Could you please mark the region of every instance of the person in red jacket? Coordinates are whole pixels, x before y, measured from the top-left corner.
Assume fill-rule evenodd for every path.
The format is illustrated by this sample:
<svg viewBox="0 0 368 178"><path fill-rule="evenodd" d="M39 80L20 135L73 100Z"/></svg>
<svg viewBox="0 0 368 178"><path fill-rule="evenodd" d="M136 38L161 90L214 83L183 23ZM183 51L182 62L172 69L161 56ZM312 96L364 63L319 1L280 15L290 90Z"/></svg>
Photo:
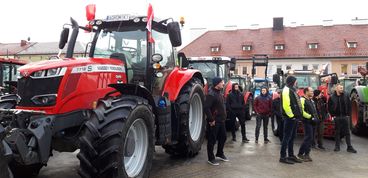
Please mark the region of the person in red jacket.
<svg viewBox="0 0 368 178"><path fill-rule="evenodd" d="M271 142L268 139L268 127L269 117L271 116L272 112L272 99L268 92L268 89L265 87L264 86L261 90L261 95L255 98L254 104L253 104L255 112L257 113L256 123L255 138L256 139L255 142L258 143L259 133L262 122L263 121L264 138L264 142L267 143Z"/></svg>

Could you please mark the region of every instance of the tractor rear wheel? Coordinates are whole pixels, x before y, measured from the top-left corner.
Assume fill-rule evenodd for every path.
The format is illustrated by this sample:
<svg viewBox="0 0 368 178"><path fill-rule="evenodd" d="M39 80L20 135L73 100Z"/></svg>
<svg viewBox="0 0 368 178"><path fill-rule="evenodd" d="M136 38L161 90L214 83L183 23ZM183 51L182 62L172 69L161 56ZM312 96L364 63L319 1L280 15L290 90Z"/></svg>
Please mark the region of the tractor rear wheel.
<svg viewBox="0 0 368 178"><path fill-rule="evenodd" d="M5 153L4 148L0 137L0 177L3 178L11 178L13 177L11 172L8 166L7 160L4 155Z"/></svg>
<svg viewBox="0 0 368 178"><path fill-rule="evenodd" d="M205 132L205 119L203 110L204 100L204 95L202 85L200 81L196 79L193 79L188 82L181 90L175 104L177 108L179 118L178 119L180 123L180 133L178 143L173 145L164 145L163 147L168 154L174 155L178 155L188 157L192 157L196 155L200 151L202 144L204 140Z"/></svg>
<svg viewBox="0 0 368 178"><path fill-rule="evenodd" d="M84 124L80 138L80 152L77 156L80 161L80 166L79 173L81 177L88 178L108 178L143 177L148 177L152 163L154 147L154 116L151 107L146 99L136 96L125 95L119 98L110 98L99 102L98 106L91 115L91 119Z"/></svg>
<svg viewBox="0 0 368 178"><path fill-rule="evenodd" d="M351 95L351 106L352 110L350 122L351 130L354 134L358 135L362 135L366 129L366 127L363 122L364 114L364 105L360 100L358 93L355 90Z"/></svg>

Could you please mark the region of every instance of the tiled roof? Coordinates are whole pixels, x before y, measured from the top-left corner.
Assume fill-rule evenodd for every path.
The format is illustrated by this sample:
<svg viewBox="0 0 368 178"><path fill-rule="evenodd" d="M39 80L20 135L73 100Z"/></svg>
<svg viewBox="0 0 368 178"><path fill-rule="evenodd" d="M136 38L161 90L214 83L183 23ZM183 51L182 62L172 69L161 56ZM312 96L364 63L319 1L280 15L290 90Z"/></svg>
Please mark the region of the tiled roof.
<svg viewBox="0 0 368 178"><path fill-rule="evenodd" d="M59 51L58 42L45 42L41 43L37 43L24 50L17 54L22 55L27 55L46 54L58 54ZM75 44L74 53L84 53L85 49L84 45L83 45L79 42L78 42ZM67 45L66 45L63 50L62 53L66 53Z"/></svg>
<svg viewBox="0 0 368 178"><path fill-rule="evenodd" d="M270 58L286 58L331 57L345 57L368 56L368 25L336 25L332 26L311 26L285 27L284 30L278 31L273 31L272 28L250 29L240 29L231 31L227 30L209 31L196 39L181 50L183 52L189 57L198 56L225 56L243 58L248 58L256 54L268 54ZM215 44L219 44L221 47L220 51L216 53L211 52L211 48ZM357 42L357 48L348 48L346 42ZM252 51L242 51L242 45L248 45L252 45ZM284 50L275 50L274 45L278 44L284 44ZM318 49L309 49L308 44L310 43L318 44Z"/></svg>
<svg viewBox="0 0 368 178"><path fill-rule="evenodd" d="M22 47L20 43L0 43L0 56L11 55L32 55L53 54L58 54L59 50L58 46L58 42L27 42L27 44L23 46ZM84 53L85 49L85 47L81 42L77 42L75 46L74 53ZM67 44L66 46L61 53L65 53L67 48Z"/></svg>

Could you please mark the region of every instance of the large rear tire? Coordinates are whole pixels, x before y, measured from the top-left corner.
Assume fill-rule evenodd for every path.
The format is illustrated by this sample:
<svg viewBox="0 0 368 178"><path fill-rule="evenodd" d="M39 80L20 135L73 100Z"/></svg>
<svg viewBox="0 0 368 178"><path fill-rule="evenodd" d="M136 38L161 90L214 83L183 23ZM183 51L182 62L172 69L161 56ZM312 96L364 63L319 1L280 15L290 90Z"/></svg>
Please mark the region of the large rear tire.
<svg viewBox="0 0 368 178"><path fill-rule="evenodd" d="M13 177L11 172L8 166L8 163L6 157L4 155L5 153L4 148L0 137L0 178L11 178Z"/></svg>
<svg viewBox="0 0 368 178"><path fill-rule="evenodd" d="M192 157L196 155L200 151L202 144L204 140L205 132L205 121L203 109L204 99L204 94L201 82L195 79L192 79L182 88L176 101L175 104L177 108L180 123L180 127L178 143L173 145L164 145L163 147L168 154L174 155L178 155L188 157Z"/></svg>
<svg viewBox="0 0 368 178"><path fill-rule="evenodd" d="M350 121L350 127L352 132L357 135L362 135L366 133L366 131L367 127L365 126L363 122L364 114L364 103L360 102L360 99L358 94L355 90L351 95L351 103L352 111Z"/></svg>
<svg viewBox="0 0 368 178"><path fill-rule="evenodd" d="M102 100L91 116L91 119L85 123L80 139L80 152L77 156L80 161L80 166L79 173L81 177L88 178L108 178L143 177L148 177L151 169L154 147L154 116L151 107L146 99L136 96L131 96L127 95L119 98Z"/></svg>

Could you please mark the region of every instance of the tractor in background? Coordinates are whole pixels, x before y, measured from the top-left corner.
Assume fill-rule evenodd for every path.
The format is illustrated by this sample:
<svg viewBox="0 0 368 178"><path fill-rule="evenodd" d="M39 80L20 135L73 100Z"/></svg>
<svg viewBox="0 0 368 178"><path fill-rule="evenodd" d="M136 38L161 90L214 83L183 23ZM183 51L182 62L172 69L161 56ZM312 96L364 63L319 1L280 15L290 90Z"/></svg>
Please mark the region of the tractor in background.
<svg viewBox="0 0 368 178"><path fill-rule="evenodd" d="M363 78L357 82L350 92L349 91L350 95L352 110L351 117L351 131L355 134L360 135L367 134L368 132L368 87L367 78L366 78L368 73L367 68L368 70L368 61L366 64L366 68L362 67L358 67L358 71L362 76Z"/></svg>
<svg viewBox="0 0 368 178"><path fill-rule="evenodd" d="M0 94L2 96L5 94L16 94L17 92L17 79L19 75L19 71L17 69L22 66L28 63L27 62L27 61L17 59L1 58L0 59L0 91L1 89Z"/></svg>
<svg viewBox="0 0 368 178"><path fill-rule="evenodd" d="M81 149L77 156L80 162L79 175L85 178L104 178L149 177L155 145L161 145L168 154L192 157L198 154L204 141L205 121L203 106L205 96L203 91L204 79L200 71L188 68L185 55L180 53L177 57L175 47L181 46L181 33L179 24L171 18L160 20L151 16L121 15L113 15L103 19L95 19L95 5L90 5L86 7L88 26L81 26L71 17L71 24L65 24L61 33L59 45L60 51L68 43L65 58L37 62L25 65L19 69L18 92L19 98L15 100L6 99L0 101L0 178L9 173L21 178L36 176L42 167L46 165L53 151L70 152ZM94 35L87 58L73 58L74 49L80 29Z"/></svg>

